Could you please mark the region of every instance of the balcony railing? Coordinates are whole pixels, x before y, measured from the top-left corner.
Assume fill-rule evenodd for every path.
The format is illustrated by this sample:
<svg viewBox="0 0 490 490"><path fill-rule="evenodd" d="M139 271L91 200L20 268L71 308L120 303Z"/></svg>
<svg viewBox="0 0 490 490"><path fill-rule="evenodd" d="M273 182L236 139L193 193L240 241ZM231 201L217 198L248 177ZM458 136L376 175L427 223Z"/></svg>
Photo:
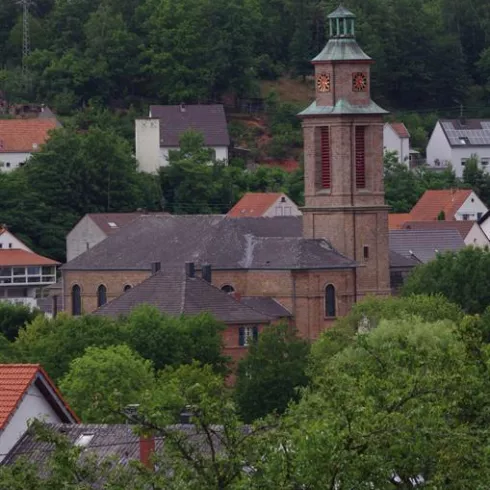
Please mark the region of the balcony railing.
<svg viewBox="0 0 490 490"><path fill-rule="evenodd" d="M18 304L30 307L31 308L36 308L37 306L37 302L36 298L27 297L11 298L4 297L0 297L0 301L5 302L7 302L13 304Z"/></svg>
<svg viewBox="0 0 490 490"><path fill-rule="evenodd" d="M54 266L29 266L27 267L0 267L0 286L5 285L37 285L56 283L56 270Z"/></svg>

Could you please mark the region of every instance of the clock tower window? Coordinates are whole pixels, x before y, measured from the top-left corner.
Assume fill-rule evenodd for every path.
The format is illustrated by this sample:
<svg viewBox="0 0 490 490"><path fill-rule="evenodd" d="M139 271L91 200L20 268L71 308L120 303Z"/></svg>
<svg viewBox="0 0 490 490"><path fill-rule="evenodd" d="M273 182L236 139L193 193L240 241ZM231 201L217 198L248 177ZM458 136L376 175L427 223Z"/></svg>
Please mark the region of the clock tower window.
<svg viewBox="0 0 490 490"><path fill-rule="evenodd" d="M320 155L321 177L321 187L325 189L331 189L331 157L330 140L330 136L329 127L320 127Z"/></svg>
<svg viewBox="0 0 490 490"><path fill-rule="evenodd" d="M366 177L365 154L365 126L355 126L355 161L356 183L356 189L362 189L366 188Z"/></svg>

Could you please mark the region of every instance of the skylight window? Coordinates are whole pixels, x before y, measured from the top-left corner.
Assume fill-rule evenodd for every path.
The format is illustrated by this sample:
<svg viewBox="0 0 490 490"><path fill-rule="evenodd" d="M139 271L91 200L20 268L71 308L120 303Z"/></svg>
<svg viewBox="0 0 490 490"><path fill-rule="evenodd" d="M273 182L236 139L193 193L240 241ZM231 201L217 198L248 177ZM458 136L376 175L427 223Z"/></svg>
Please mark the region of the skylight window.
<svg viewBox="0 0 490 490"><path fill-rule="evenodd" d="M114 228L118 227L117 226L117 224L113 222L108 222L109 227Z"/></svg>
<svg viewBox="0 0 490 490"><path fill-rule="evenodd" d="M79 447L87 447L93 438L94 436L94 434L81 434L77 439L74 444Z"/></svg>
<svg viewBox="0 0 490 490"><path fill-rule="evenodd" d="M469 139L466 137L459 137L459 142L464 145L469 144Z"/></svg>

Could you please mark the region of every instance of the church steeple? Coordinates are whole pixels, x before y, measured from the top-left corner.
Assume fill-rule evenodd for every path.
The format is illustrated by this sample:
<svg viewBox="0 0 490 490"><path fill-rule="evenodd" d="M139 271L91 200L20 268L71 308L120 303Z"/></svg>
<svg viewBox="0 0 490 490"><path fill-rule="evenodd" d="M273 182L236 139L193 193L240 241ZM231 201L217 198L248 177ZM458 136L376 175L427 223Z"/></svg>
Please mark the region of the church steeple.
<svg viewBox="0 0 490 490"><path fill-rule="evenodd" d="M330 38L355 38L355 15L341 4L335 11L328 15L330 32Z"/></svg>

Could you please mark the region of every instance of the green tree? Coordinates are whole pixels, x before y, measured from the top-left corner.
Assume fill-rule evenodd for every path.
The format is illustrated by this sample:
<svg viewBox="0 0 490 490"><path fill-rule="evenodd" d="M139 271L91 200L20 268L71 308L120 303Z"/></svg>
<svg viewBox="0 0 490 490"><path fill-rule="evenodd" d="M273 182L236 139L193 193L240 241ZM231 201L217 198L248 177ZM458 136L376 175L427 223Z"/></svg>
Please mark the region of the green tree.
<svg viewBox="0 0 490 490"><path fill-rule="evenodd" d="M490 273L490 251L486 248L466 247L457 252L447 252L440 254L433 260L426 264L418 266L409 276L402 290L404 297L413 294L442 294L450 301L458 305L466 312L470 314L481 313L490 305Z"/></svg>
<svg viewBox="0 0 490 490"><path fill-rule="evenodd" d="M236 401L242 417L246 423L273 413L283 413L291 401L297 400L299 395L298 388L306 385L308 381L306 371L309 349L309 343L297 337L296 333L287 325L279 325L266 329L260 336L258 342L251 345L247 357L240 361L238 365L235 392Z"/></svg>
<svg viewBox="0 0 490 490"><path fill-rule="evenodd" d="M5 302L0 302L0 333L10 341L13 341L17 338L19 330L27 324L32 322L41 312L38 310L33 310L27 306L16 304L12 304Z"/></svg>
<svg viewBox="0 0 490 490"><path fill-rule="evenodd" d="M154 376L152 363L135 353L127 345L120 345L103 348L95 347L88 347L83 355L71 361L69 372L59 381L59 387L74 410L85 423L115 423L124 421L124 417L117 412L116 408L130 404L138 404L146 391L152 389L154 384Z"/></svg>

